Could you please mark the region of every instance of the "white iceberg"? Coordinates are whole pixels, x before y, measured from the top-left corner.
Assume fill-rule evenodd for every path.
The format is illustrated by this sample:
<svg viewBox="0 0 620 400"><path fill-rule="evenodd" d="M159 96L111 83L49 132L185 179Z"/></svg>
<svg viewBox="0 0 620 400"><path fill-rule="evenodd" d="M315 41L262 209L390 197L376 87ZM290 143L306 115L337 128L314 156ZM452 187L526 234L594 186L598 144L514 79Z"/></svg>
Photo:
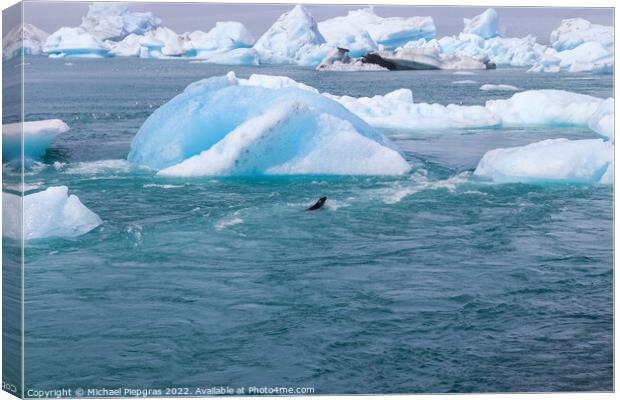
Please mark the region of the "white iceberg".
<svg viewBox="0 0 620 400"><path fill-rule="evenodd" d="M521 90L521 89L513 85L503 84L485 84L480 87L480 90L485 91L517 91Z"/></svg>
<svg viewBox="0 0 620 400"><path fill-rule="evenodd" d="M613 179L613 145L600 139L573 140L561 139L550 139L524 146L491 150L484 155L475 170L474 175L490 179L498 183L521 182L526 183L547 182L590 183L610 183Z"/></svg>
<svg viewBox="0 0 620 400"><path fill-rule="evenodd" d="M325 43L325 40L319 31L316 23L309 11L301 5L297 5L290 11L281 15L278 19L258 40L255 44L254 48L260 56L260 63L279 64L294 64L309 54L320 51L320 44ZM322 54L316 62L320 61Z"/></svg>
<svg viewBox="0 0 620 400"><path fill-rule="evenodd" d="M170 176L293 174L335 174L394 175L407 173L410 167L392 142L339 104L317 93L314 89L284 77L254 76L247 80L238 78L232 72L225 76L210 78L191 84L180 94L154 112L144 123L132 142L129 161L160 170L160 174Z"/></svg>
<svg viewBox="0 0 620 400"><path fill-rule="evenodd" d="M130 12L126 4L120 3L94 3L89 6L88 14L83 18L80 27L98 39L103 41L105 40L120 41L130 34L134 34L141 35L148 31L156 29L161 24L161 20L155 17L149 12Z"/></svg>
<svg viewBox="0 0 620 400"><path fill-rule="evenodd" d="M413 95L410 89L400 89L382 96L364 97L336 96L325 93L323 95L338 102L372 126L379 128L410 130L420 130L450 128L472 128L498 126L501 122L500 118L482 106L463 106L451 104L446 106L438 104L418 103L413 103Z"/></svg>
<svg viewBox="0 0 620 400"><path fill-rule="evenodd" d="M412 40L425 39L432 39L435 34L435 25L431 17L381 17L375 14L374 9L370 7L349 12L346 16L338 17L319 22L318 26L319 30L329 44L347 47L347 44L342 42L343 39L352 43L367 43L367 49L372 50L372 44L366 39L362 39L366 31L374 42L386 50L393 50Z"/></svg>
<svg viewBox="0 0 620 400"><path fill-rule="evenodd" d="M22 131L23 133L23 149L25 158L33 159L37 159L43 156L49 146L54 140L56 136L69 130L68 124L58 119L50 119L52 120L29 121L18 123L4 124L2 127L3 160L7 161L21 158L22 151Z"/></svg>
<svg viewBox="0 0 620 400"><path fill-rule="evenodd" d="M28 240L55 237L74 237L82 235L101 225L102 221L97 215L82 204L78 197L74 195L68 195L68 188L65 186L49 187L47 190L23 196L23 209L21 205L22 197L11 193L3 192L3 236L19 240L23 234L24 240ZM23 224L22 224L21 215L17 210L23 210Z"/></svg>
<svg viewBox="0 0 620 400"><path fill-rule="evenodd" d="M550 42L553 48L560 52L566 50L574 49L584 43L593 41L597 42L609 50L613 52L614 38L614 31L613 26L606 26L593 24L586 20L581 18L564 19L558 28L552 31L550 35Z"/></svg>
<svg viewBox="0 0 620 400"><path fill-rule="evenodd" d="M251 48L255 42L254 38L244 25L239 22L229 21L227 22L217 22L215 27L208 32L198 31L191 32L188 36L193 53L192 56L198 58L207 58L214 53L220 53L239 48Z"/></svg>
<svg viewBox="0 0 620 400"><path fill-rule="evenodd" d="M99 58L108 56L109 47L103 42L92 35L82 28L62 27L48 37L42 50L47 53L52 57L80 57Z"/></svg>
<svg viewBox="0 0 620 400"><path fill-rule="evenodd" d="M42 48L49 34L33 25L32 24L24 23L23 25L19 25L10 30L7 34L3 36L3 58L8 59L22 55L38 55L42 53Z"/></svg>
<svg viewBox="0 0 620 400"><path fill-rule="evenodd" d="M517 125L521 126L534 125L561 126L588 126L589 119L604 100L592 96L560 90L531 90L518 93L508 99L490 100L486 102L485 108L500 117L503 125Z"/></svg>
<svg viewBox="0 0 620 400"><path fill-rule="evenodd" d="M260 58L258 52L252 48L237 48L231 50L212 54L207 57L204 62L213 64L228 65L252 65L257 66L260 62Z"/></svg>
<svg viewBox="0 0 620 400"><path fill-rule="evenodd" d="M597 110L590 117L588 121L588 127L600 135L607 138L613 143L614 141L614 98L608 98L600 104Z"/></svg>
<svg viewBox="0 0 620 400"><path fill-rule="evenodd" d="M491 8L489 8L481 14L471 19L464 18L464 26L463 33L472 34L479 36L484 39L488 39L498 35L499 22L499 18L496 11Z"/></svg>
<svg viewBox="0 0 620 400"><path fill-rule="evenodd" d="M141 41L144 37L133 33L128 35L122 40L118 42L106 41L106 43L110 48L109 53L115 56L124 57L138 57L141 52Z"/></svg>

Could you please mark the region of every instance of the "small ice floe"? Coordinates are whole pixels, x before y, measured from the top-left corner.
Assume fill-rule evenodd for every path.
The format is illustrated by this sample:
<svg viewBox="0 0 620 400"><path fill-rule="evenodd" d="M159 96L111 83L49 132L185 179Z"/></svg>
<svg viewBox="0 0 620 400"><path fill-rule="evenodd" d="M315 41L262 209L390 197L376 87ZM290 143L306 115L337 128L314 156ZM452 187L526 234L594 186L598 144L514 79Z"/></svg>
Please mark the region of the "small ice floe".
<svg viewBox="0 0 620 400"><path fill-rule="evenodd" d="M470 80L460 80L451 82L453 84L476 84L477 82L478 81Z"/></svg>
<svg viewBox="0 0 620 400"><path fill-rule="evenodd" d="M25 240L38 239L52 237L72 237L79 236L88 232L100 225L102 221L95 213L90 210L74 195L68 195L68 189L65 185L64 186L50 187L46 190L23 196L23 236ZM17 195L3 192L3 236L15 239L21 238L22 215L15 211L20 209L22 197Z"/></svg>
<svg viewBox="0 0 620 400"><path fill-rule="evenodd" d="M59 134L69 131L69 127L65 122L59 119L48 119L50 120L29 121L6 124L2 126L3 155L2 159L7 161L21 157L22 147L22 136L23 138L23 153L25 158L37 159L43 156L49 146Z"/></svg>
<svg viewBox="0 0 620 400"><path fill-rule="evenodd" d="M572 140L562 139L545 140L523 146L508 148L501 148L488 151L479 162L474 175L492 180L497 183L519 182L528 183L550 183L555 182L578 183L598 183L609 184L613 183L613 143L599 139Z"/></svg>
<svg viewBox="0 0 620 400"><path fill-rule="evenodd" d="M521 89L515 86L506 84L485 84L480 87L480 90L485 91L520 91Z"/></svg>

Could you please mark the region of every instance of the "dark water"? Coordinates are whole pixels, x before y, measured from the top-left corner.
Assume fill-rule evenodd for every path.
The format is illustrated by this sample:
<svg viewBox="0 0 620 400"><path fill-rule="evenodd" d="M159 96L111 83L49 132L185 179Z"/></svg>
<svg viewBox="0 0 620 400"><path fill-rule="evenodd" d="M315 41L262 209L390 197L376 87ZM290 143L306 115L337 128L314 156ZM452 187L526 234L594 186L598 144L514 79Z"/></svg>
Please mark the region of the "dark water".
<svg viewBox="0 0 620 400"><path fill-rule="evenodd" d="M401 178L309 177L242 179L165 179L121 161L127 155L132 137L151 112L195 80L235 70L241 78L255 72L284 75L332 93L371 96L403 87L412 88L415 101L474 104L511 95L477 90L482 83L509 83L525 89L557 88L606 97L613 95L610 76L526 74L523 70L484 71L469 77L444 72L322 73L291 67L254 68L222 67L184 62L129 59L93 60L54 60L33 57L25 67L26 119L62 118L73 128L54 143L42 165L35 166L25 178L31 189L64 184L105 221L102 226L79 238L29 241L25 255L25 355L27 389L122 387L144 388L232 386L262 386L313 387L317 393L364 393L612 390L613 189L606 186L490 184L473 179L470 174L485 150L557 137L578 138L595 137L588 129L556 128L449 130L419 133L385 132L400 145L414 169L410 175ZM301 211L323 195L329 198L325 209L311 214ZM480 84L460 86L452 81L474 79Z"/></svg>

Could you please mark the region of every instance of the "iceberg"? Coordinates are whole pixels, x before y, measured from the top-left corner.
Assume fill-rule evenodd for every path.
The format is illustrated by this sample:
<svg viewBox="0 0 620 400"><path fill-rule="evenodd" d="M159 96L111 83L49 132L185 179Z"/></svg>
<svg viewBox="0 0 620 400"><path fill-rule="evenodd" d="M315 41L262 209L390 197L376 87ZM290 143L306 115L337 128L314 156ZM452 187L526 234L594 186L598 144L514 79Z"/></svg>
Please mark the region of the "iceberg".
<svg viewBox="0 0 620 400"><path fill-rule="evenodd" d="M49 120L31 121L20 123L3 124L2 131L3 152L2 157L4 161L19 159L22 153L22 125L23 127L23 145L24 157L30 159L38 159L42 157L51 143L53 142L57 135L65 132L69 130L68 124L58 119L53 119Z"/></svg>
<svg viewBox="0 0 620 400"><path fill-rule="evenodd" d="M519 147L495 149L486 153L480 161L473 175L490 179L497 183L521 182L526 183L546 183L556 182L579 183L610 183L613 179L613 145L600 139L573 140L563 139L550 139Z"/></svg>
<svg viewBox="0 0 620 400"><path fill-rule="evenodd" d="M108 56L109 47L101 41L82 28L62 27L48 37L42 50L47 53L52 57L84 57L99 58Z"/></svg>
<svg viewBox="0 0 620 400"><path fill-rule="evenodd" d="M189 85L183 92L155 111L145 122L133 140L128 160L135 164L145 165L158 170L160 175L171 176L300 174L400 175L409 172L410 166L391 141L336 102L320 94L314 89L285 77L254 75L248 79L239 79L231 72L225 76L209 78Z"/></svg>
<svg viewBox="0 0 620 400"><path fill-rule="evenodd" d="M76 195L68 195L68 188L64 186L48 187L47 190L27 195L22 197L11 193L3 192L3 236L20 240L22 233L22 222L20 213L15 213L14 210L23 210L23 240L29 240L56 237L74 237L82 235L102 224L102 220L82 203ZM23 198L23 209L21 204Z"/></svg>
<svg viewBox="0 0 620 400"><path fill-rule="evenodd" d="M494 9L490 8L472 19L464 19L464 26L463 33L476 35L484 39L489 39L498 35L499 19L497 13Z"/></svg>
<svg viewBox="0 0 620 400"><path fill-rule="evenodd" d="M322 94L338 102L372 126L379 128L410 130L420 130L450 128L472 128L498 126L502 122L499 117L482 106L463 106L451 104L446 106L438 104L414 103L412 91L408 89L399 89L382 96L366 97L335 96L326 93Z"/></svg>
<svg viewBox="0 0 620 400"><path fill-rule="evenodd" d="M480 90L485 91L518 91L522 89L512 85L502 84L485 84L480 87Z"/></svg>
<svg viewBox="0 0 620 400"><path fill-rule="evenodd" d="M86 31L97 39L102 41L106 40L119 41L131 34L141 35L149 31L157 28L161 24L161 20L155 17L149 12L144 13L138 12L130 12L126 4L120 3L94 3L89 6L88 14L83 18L80 27Z"/></svg>
<svg viewBox="0 0 620 400"><path fill-rule="evenodd" d="M560 90L544 89L546 90L531 90L518 93L508 99L490 100L486 102L485 108L500 117L503 125L517 125L521 126L534 125L561 126L588 126L588 121L604 100L596 97Z"/></svg>
<svg viewBox="0 0 620 400"><path fill-rule="evenodd" d="M8 59L24 55L38 55L42 53L42 48L49 35L48 33L31 24L25 23L23 25L19 25L10 30L7 34L3 36L3 58Z"/></svg>
<svg viewBox="0 0 620 400"><path fill-rule="evenodd" d="M106 43L110 48L109 54L120 57L136 57L140 55L141 51L141 41L143 38L143 36L131 33L122 40L118 42L106 41Z"/></svg>
<svg viewBox="0 0 620 400"><path fill-rule="evenodd" d="M432 39L435 34L435 25L431 17L382 17L375 15L374 8L370 7L349 12L346 16L338 17L319 22L318 29L329 44L353 49L357 47L346 43L366 43L366 50L374 51L372 43L364 38L366 32L375 43L385 50L393 50L410 41L421 39Z"/></svg>
<svg viewBox="0 0 620 400"><path fill-rule="evenodd" d="M420 48L408 47L399 48L395 51L381 51L368 54L362 57L363 62L371 64L376 64L391 70L426 70L439 69L452 70L475 69L493 69L494 65L490 63L487 57L483 55L479 57L464 56L442 53L438 48L429 46Z"/></svg>
<svg viewBox="0 0 620 400"><path fill-rule="evenodd" d="M277 21L261 36L255 44L254 48L259 54L261 63L280 64L295 64L305 56L312 53L320 51L320 46L325 43L325 40L319 31L316 23L314 19L307 9L300 5L297 5L290 11L281 15ZM321 54L316 62L318 63L322 57Z"/></svg>
<svg viewBox="0 0 620 400"><path fill-rule="evenodd" d="M193 52L192 56L196 58L207 58L214 53L219 53L230 50L241 48L251 48L255 42L254 38L244 25L239 22L230 21L228 22L217 22L214 28L206 33L202 31L195 31L189 34L188 38Z"/></svg>
<svg viewBox="0 0 620 400"><path fill-rule="evenodd" d="M596 111L591 116L588 121L588 126L590 129L614 143L614 98L609 98L602 102Z"/></svg>
<svg viewBox="0 0 620 400"><path fill-rule="evenodd" d="M552 31L550 35L550 42L552 47L559 52L566 50L570 50L575 48L586 42L597 42L607 49L613 52L614 40L614 31L612 26L606 26L593 24L586 20L581 18L564 19L558 28Z"/></svg>
<svg viewBox="0 0 620 400"><path fill-rule="evenodd" d="M227 51L215 53L208 56L204 62L213 64L228 65L252 65L256 66L259 65L259 55L254 48L238 48Z"/></svg>

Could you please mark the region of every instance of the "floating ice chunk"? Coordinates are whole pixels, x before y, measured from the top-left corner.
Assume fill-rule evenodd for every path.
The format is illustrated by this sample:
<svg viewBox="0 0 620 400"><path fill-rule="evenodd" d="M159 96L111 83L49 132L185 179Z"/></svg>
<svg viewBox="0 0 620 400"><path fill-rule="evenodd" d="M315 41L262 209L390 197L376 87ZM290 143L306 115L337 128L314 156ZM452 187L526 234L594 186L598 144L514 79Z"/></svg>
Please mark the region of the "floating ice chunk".
<svg viewBox="0 0 620 400"><path fill-rule="evenodd" d="M485 84L480 87L480 90L485 91L517 91L521 90L521 89L515 86L506 84Z"/></svg>
<svg viewBox="0 0 620 400"><path fill-rule="evenodd" d="M558 28L552 31L550 35L550 42L553 48L560 52L566 50L574 49L583 43L591 41L597 42L609 50L613 51L614 35L613 26L606 26L593 24L586 20L581 18L564 19Z"/></svg>
<svg viewBox="0 0 620 400"><path fill-rule="evenodd" d="M399 89L383 96L365 97L336 96L325 93L324 95L337 101L372 126L382 128L412 130L420 130L450 128L467 128L497 126L502 121L493 113L481 106L463 106L451 104L447 106L438 104L414 103L411 89Z"/></svg>
<svg viewBox="0 0 620 400"><path fill-rule="evenodd" d="M334 41L327 43L331 46L345 48L348 50L351 57L360 57L370 52L378 51L380 49L368 33L367 31L363 31L356 34L350 34L334 39Z"/></svg>
<svg viewBox="0 0 620 400"><path fill-rule="evenodd" d="M319 46L325 42L325 40L319 31L316 22L308 10L301 5L297 5L290 11L281 15L278 19L258 40L253 48L259 53L261 63L282 64L293 64L299 61L303 56L318 50Z"/></svg>
<svg viewBox="0 0 620 400"><path fill-rule="evenodd" d="M393 50L412 40L425 39L432 39L435 34L435 26L431 17L381 17L375 14L374 9L370 7L349 12L346 16L337 17L320 22L317 26L329 44L347 46L341 40L350 41L354 43L369 42L361 37L366 31L372 40L386 50Z"/></svg>
<svg viewBox="0 0 620 400"><path fill-rule="evenodd" d="M474 34L484 39L488 39L498 35L499 18L496 11L490 8L470 20L471 19L464 18L464 26L463 33Z"/></svg>
<svg viewBox="0 0 620 400"><path fill-rule="evenodd" d="M49 187L47 190L23 196L23 238L27 240L55 237L72 237L79 236L88 232L100 225L102 221L98 216L81 203L78 197L74 195L68 195L68 188L65 186ZM22 232L21 215L14 211L22 209L21 205L22 197L14 194L3 192L3 236L19 240Z"/></svg>
<svg viewBox="0 0 620 400"><path fill-rule="evenodd" d="M613 143L615 139L614 138L614 98L608 98L600 104L598 108L593 115L589 118L588 123L589 128L598 133L598 134L607 138Z"/></svg>
<svg viewBox="0 0 620 400"><path fill-rule="evenodd" d="M3 58L7 59L19 56L23 53L23 55L38 55L42 53L42 48L49 34L33 25L32 24L24 23L23 25L19 25L10 30L7 34L3 36Z"/></svg>
<svg viewBox="0 0 620 400"><path fill-rule="evenodd" d="M398 152L360 134L351 123L329 114L317 112L307 105L284 100L263 111L260 115L249 119L239 125L209 149L178 164L160 171L157 175L168 176L195 176L226 175L241 176L266 174L283 175L319 174L340 175L399 175L407 172L411 168Z"/></svg>
<svg viewBox="0 0 620 400"><path fill-rule="evenodd" d="M225 51L241 48L250 48L256 40L242 23L233 21L226 22L217 22L214 28L208 32L196 31L189 34L189 40L194 53L194 57L199 58L207 58L214 53L221 53Z"/></svg>
<svg viewBox="0 0 620 400"><path fill-rule="evenodd" d="M460 80L451 82L453 84L476 84L477 82L478 81L470 80Z"/></svg>
<svg viewBox="0 0 620 400"><path fill-rule="evenodd" d="M217 53L207 56L205 62L207 63L225 65L259 65L259 56L255 49L251 48L239 48Z"/></svg>
<svg viewBox="0 0 620 400"><path fill-rule="evenodd" d="M560 90L530 90L515 94L508 99L486 101L486 108L501 118L503 125L551 125L564 126L568 125L581 126L587 126L590 117L604 100L596 97Z"/></svg>
<svg viewBox="0 0 620 400"><path fill-rule="evenodd" d="M191 84L180 94L154 112L145 122L132 142L128 158L132 163L146 165L168 175L221 174L227 175L328 173L333 174L401 174L410 168L394 144L338 103L318 93L315 89L284 77L272 77L254 75L247 80L238 78L232 72L225 76L209 78ZM360 153L367 159L382 160L371 166L359 161ZM334 143L334 148L325 147Z"/></svg>
<svg viewBox="0 0 620 400"><path fill-rule="evenodd" d="M109 50L108 46L82 28L75 28L63 27L50 35L47 39L44 46L43 51L49 54L50 56L61 57L65 56L70 57L89 57L98 58L107 56Z"/></svg>
<svg viewBox="0 0 620 400"><path fill-rule="evenodd" d="M146 32L157 28L160 24L161 20L155 17L149 12L130 12L126 4L120 3L94 3L89 6L89 10L86 16L82 20L81 27L99 40L109 40L118 41L123 39L130 34L136 34L140 35Z"/></svg>
<svg viewBox="0 0 620 400"><path fill-rule="evenodd" d="M69 130L68 124L58 119L50 119L52 120L29 121L23 123L23 134L24 158L37 159L44 155L49 145L53 142L57 135L65 132ZM3 125L2 129L3 145L3 160L6 161L21 158L21 151L22 123L13 123Z"/></svg>
<svg viewBox="0 0 620 400"><path fill-rule="evenodd" d="M126 36L122 41L118 42L107 41L106 44L111 48L110 53L115 56L126 57L136 57L140 55L141 49L141 41L144 37L133 33Z"/></svg>
<svg viewBox="0 0 620 400"><path fill-rule="evenodd" d="M550 139L524 146L491 150L484 155L473 174L482 177L488 178L498 183L517 182L544 182L607 183L609 179L608 169L613 159L613 145L600 139L575 140L559 139Z"/></svg>

